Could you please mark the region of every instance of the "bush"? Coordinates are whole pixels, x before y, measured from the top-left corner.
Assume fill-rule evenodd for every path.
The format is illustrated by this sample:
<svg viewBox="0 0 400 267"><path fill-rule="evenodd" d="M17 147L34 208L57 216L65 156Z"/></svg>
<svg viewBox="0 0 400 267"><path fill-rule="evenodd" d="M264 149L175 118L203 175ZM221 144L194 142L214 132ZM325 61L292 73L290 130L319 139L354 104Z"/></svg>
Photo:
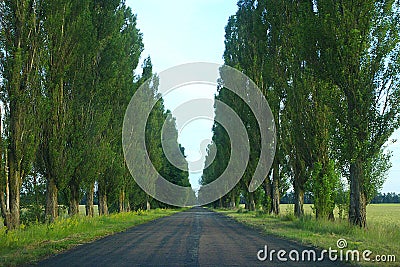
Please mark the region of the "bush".
<svg viewBox="0 0 400 267"><path fill-rule="evenodd" d="M237 213L247 213L248 211L248 210L241 207L237 210Z"/></svg>
<svg viewBox="0 0 400 267"><path fill-rule="evenodd" d="M35 223L43 223L45 220L45 212L42 206L38 205L30 205L25 208L21 210L21 223L25 225L29 225Z"/></svg>
<svg viewBox="0 0 400 267"><path fill-rule="evenodd" d="M142 210L143 209L139 209L134 213L137 215L141 216L142 215L146 215L146 211Z"/></svg>
<svg viewBox="0 0 400 267"><path fill-rule="evenodd" d="M269 214L266 210L260 210L260 209L256 211L255 217L263 217Z"/></svg>
<svg viewBox="0 0 400 267"><path fill-rule="evenodd" d="M296 216L292 213L289 213L285 214L282 218L283 221L294 221L296 220Z"/></svg>

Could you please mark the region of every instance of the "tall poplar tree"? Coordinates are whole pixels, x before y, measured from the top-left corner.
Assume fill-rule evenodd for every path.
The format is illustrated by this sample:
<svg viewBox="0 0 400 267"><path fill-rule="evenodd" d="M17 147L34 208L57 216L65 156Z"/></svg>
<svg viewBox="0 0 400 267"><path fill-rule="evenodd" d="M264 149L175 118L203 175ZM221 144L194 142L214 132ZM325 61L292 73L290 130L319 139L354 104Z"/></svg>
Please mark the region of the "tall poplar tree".
<svg viewBox="0 0 400 267"><path fill-rule="evenodd" d="M366 227L366 207L368 200L369 187L373 186L369 169L373 160L378 158L382 148L395 129L399 127L400 98L399 83L399 54L400 50L399 35L399 1L393 0L337 2L319 0L315 7L320 33L318 40L319 56L315 69L319 71L319 75L335 84L340 90L345 103L345 110L338 117L343 126L341 153L342 164L348 166L350 193L349 222L362 227Z"/></svg>
<svg viewBox="0 0 400 267"><path fill-rule="evenodd" d="M10 229L18 228L20 221L20 193L22 182L32 169L32 165L37 147L38 129L40 122L40 111L42 86L41 81L41 63L43 59L42 48L44 44L42 40L43 31L42 24L42 9L43 1L35 1L19 0L17 1L1 1L0 6L0 25L1 35L0 40L1 82L2 104L1 109L5 109L4 116L4 132L7 145L1 144L2 148L7 148L0 154L2 167L0 188L1 200L1 209L5 225ZM5 166L9 171L4 171Z"/></svg>

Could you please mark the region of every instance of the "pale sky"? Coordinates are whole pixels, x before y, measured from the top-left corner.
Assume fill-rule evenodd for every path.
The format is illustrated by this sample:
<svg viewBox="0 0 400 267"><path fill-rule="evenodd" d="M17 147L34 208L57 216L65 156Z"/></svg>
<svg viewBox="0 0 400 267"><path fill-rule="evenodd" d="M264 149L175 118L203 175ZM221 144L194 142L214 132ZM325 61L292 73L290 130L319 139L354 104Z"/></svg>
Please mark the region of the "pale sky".
<svg viewBox="0 0 400 267"><path fill-rule="evenodd" d="M143 38L145 50L142 55L142 60L150 54L154 71L159 73L164 70L177 65L194 62L210 62L223 64L224 41L225 27L230 15L234 15L237 10L236 0L127 0L127 5L131 7L137 16L137 26L143 34ZM185 148L189 158L194 159L201 157L201 142L212 138L211 128L212 122L204 120L198 120L187 125L180 134L178 140ZM395 192L400 193L400 143L390 144L389 149L393 151L392 164L388 179L384 185L382 192ZM170 95L164 99L166 108L172 110L180 104L191 99L200 97L213 98L214 88L208 87L197 90L188 90ZM190 173L190 180L192 187L197 188L201 173ZM400 139L400 130L391 139Z"/></svg>

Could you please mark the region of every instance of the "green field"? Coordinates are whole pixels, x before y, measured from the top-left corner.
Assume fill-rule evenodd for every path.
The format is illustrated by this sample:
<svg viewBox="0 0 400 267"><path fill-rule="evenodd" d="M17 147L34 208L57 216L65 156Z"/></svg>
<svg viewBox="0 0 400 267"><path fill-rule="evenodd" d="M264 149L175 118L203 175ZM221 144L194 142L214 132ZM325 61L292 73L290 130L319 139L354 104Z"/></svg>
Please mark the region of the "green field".
<svg viewBox="0 0 400 267"><path fill-rule="evenodd" d="M367 215L368 225L373 224L381 224L396 225L400 228L400 204L369 204L367 207ZM284 215L293 213L294 205L290 204L280 204L281 213ZM313 215L312 204L305 204L304 207L305 214ZM337 216L337 210L335 210L335 216Z"/></svg>
<svg viewBox="0 0 400 267"><path fill-rule="evenodd" d="M312 211L312 205L305 205L304 209L306 214L303 219L298 219L293 216L293 205L281 205L281 216L268 215L258 212L252 212L232 210L217 210L229 216L238 221L262 230L267 233L298 241L304 244L326 249L337 249L336 243L338 239L346 239L348 246L346 249L363 251L368 249L373 252L371 258L380 255L386 256L391 255L395 256L396 262L375 263L361 262L361 266L400 266L400 204L375 204L367 206L367 211L368 229L365 230L354 227L348 225L347 220L336 220L335 222L315 220Z"/></svg>
<svg viewBox="0 0 400 267"><path fill-rule="evenodd" d="M158 218L171 215L183 209L155 209L157 210L120 213L104 216L87 217L82 215L68 218L59 218L56 222L49 224L35 224L27 227L22 226L20 230L16 230L6 233L6 227L0 228L0 266L19 266L25 263L33 262L51 255L71 248L80 244L89 242L105 236L120 232L136 225L148 222Z"/></svg>

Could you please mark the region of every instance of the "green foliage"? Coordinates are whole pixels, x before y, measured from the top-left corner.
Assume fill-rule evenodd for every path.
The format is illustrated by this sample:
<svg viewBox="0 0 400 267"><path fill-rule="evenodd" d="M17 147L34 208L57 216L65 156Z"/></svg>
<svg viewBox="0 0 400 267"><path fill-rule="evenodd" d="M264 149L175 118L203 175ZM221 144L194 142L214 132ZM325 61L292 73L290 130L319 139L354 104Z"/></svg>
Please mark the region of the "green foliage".
<svg viewBox="0 0 400 267"><path fill-rule="evenodd" d="M255 217L262 217L270 213L266 212L268 211L258 209L256 211Z"/></svg>
<svg viewBox="0 0 400 267"><path fill-rule="evenodd" d="M400 125L399 57L400 49L399 26L400 10L395 8L399 1L389 0L345 3L328 1L309 1L301 2L240 0L235 15L229 18L225 31L224 63L242 71L255 82L266 97L274 115L277 129L277 148L271 175L267 174L264 191L262 204L277 213L276 198L287 190L286 181L291 180L296 193L295 210L297 216L301 216L302 199L307 182L310 186L309 190L314 194L317 216L327 217L331 215L336 199L343 213L345 203L349 204L353 222L361 226L365 225L365 206L381 188L386 172L390 168L389 155L382 154L382 147L391 135ZM252 148L248 167L240 185L236 188L249 200L253 196L246 193L246 182L252 174L252 163L258 157L257 148L259 137L257 123L246 108L246 104L235 100L222 86L218 93L217 98L231 106L247 126ZM337 200L339 175L336 170L349 179L352 200L347 202L344 192ZM202 180L206 183L216 178L221 171L216 163L205 171ZM226 138L217 125L214 129L213 145L218 148L227 144Z"/></svg>
<svg viewBox="0 0 400 267"><path fill-rule="evenodd" d="M142 76L135 74L143 48L142 35L136 25L136 16L123 0L93 1L40 0L36 1L4 1L0 3L1 16L0 21L0 80L2 108L5 128L1 130L7 140L0 139L0 189L2 217L9 219L10 214L16 218L8 225L17 227L20 219L26 224L43 221L43 207L47 216L53 221L58 214L58 202L68 209L68 214L73 215L79 212L79 204L84 194L89 208L93 204L95 183L98 190L99 210L101 214L117 211L145 208L148 197L137 185L126 168L122 148L122 123L127 105L140 84L153 76L150 58L144 60ZM155 165L171 181L180 185L189 186L188 174L171 166L159 149L159 132L165 119L172 138L167 143L180 149L179 153L184 154L184 149L178 145L175 122L164 109L162 101L157 105L150 121L151 142L158 141L151 153L157 154ZM5 202L6 184L10 189L11 209L7 211ZM157 86L149 93L150 100L155 97ZM5 172L5 162L9 164L9 173ZM21 207L18 206L20 191L22 196ZM162 206L154 200L149 200L155 206ZM22 190L17 186L22 184ZM22 213L19 219L20 208Z"/></svg>
<svg viewBox="0 0 400 267"><path fill-rule="evenodd" d="M343 220L346 216L346 214L348 214L349 203L350 199L350 191L345 188L347 183L345 184L343 180L340 180L338 185L335 201L335 203L338 209L338 215L339 219Z"/></svg>
<svg viewBox="0 0 400 267"><path fill-rule="evenodd" d="M367 196L367 203L369 203L378 193L382 188L384 182L386 181L389 169L393 166L390 160L391 156L391 152L386 152L382 149L374 158L368 160L365 164L364 168L366 173L365 174L364 190Z"/></svg>
<svg viewBox="0 0 400 267"><path fill-rule="evenodd" d="M281 217L282 220L285 221L295 221L297 219L295 215L292 213L290 212L286 214Z"/></svg>
<svg viewBox="0 0 400 267"><path fill-rule="evenodd" d="M23 183L23 189L21 193L21 222L25 225L29 225L33 223L39 223L44 222L45 217L44 214L45 198L46 184L45 179L39 176L28 176Z"/></svg>
<svg viewBox="0 0 400 267"><path fill-rule="evenodd" d="M311 191L313 192L314 206L317 219L318 218L323 218L327 219L331 216L333 216L333 211L335 207L335 200L337 196L337 189L339 185L340 176L335 169L334 162L330 161L327 166L323 166L320 162L315 163L312 173L311 180Z"/></svg>
<svg viewBox="0 0 400 267"><path fill-rule="evenodd" d="M43 38L43 33L40 22L40 14L43 9L43 3L39 1L1 1L0 6L0 56L0 66L1 116L2 122L0 144L1 148L0 155L1 182L0 186L2 215L10 230L19 226L19 197L20 187L26 176L30 173L39 141L39 134L42 121L42 114L41 110L43 106L41 70L44 59L45 51L41 49L44 45ZM5 205L4 196L6 187L8 188L9 206ZM3 172L7 166L9 172Z"/></svg>
<svg viewBox="0 0 400 267"><path fill-rule="evenodd" d="M383 181L374 181L377 177L372 174L371 167L378 161L382 148L395 129L399 127L399 113L400 95L398 87L400 76L398 75L399 67L400 39L398 33L400 12L398 8L398 1L384 0L380 1L353 2L348 4L329 1L318 1L314 22L309 28L317 28L319 33L316 37L319 57L311 64L318 77L331 82L339 89L339 95L338 102L345 112L341 113L337 112L336 117L340 125L338 133L340 137L336 145L337 155L341 165L348 170L343 174L349 177L351 194L350 205L350 221L354 224L361 226L366 226L365 206L373 193Z"/></svg>

